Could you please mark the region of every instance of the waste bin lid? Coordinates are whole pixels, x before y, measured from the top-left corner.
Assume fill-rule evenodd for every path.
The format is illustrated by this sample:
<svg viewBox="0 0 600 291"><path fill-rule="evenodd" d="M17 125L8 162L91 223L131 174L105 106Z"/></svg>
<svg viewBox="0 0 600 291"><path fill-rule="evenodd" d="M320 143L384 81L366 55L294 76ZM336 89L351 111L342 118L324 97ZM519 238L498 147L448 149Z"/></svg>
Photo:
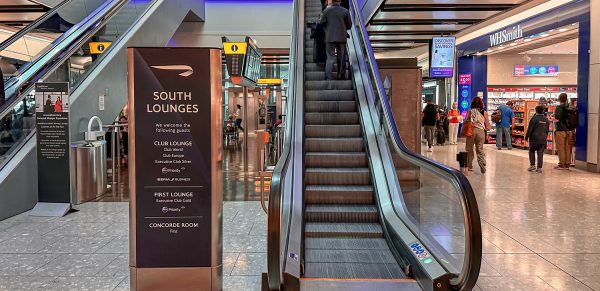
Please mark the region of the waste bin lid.
<svg viewBox="0 0 600 291"><path fill-rule="evenodd" d="M82 140L84 141L79 141L73 142L69 145L73 148L95 147L98 147L103 145L107 143L106 142L105 140L93 141L86 141Z"/></svg>

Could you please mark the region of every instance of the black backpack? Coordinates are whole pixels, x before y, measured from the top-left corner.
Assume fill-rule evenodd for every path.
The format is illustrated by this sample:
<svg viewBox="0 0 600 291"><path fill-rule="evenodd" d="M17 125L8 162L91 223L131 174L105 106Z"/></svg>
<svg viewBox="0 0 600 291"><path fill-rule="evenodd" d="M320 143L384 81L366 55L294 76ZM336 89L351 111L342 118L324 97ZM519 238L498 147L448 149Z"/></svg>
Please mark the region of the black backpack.
<svg viewBox="0 0 600 291"><path fill-rule="evenodd" d="M577 108L570 107L568 108L564 108L563 119L564 119L563 123L566 128L571 131L576 129L578 125L579 121L578 112Z"/></svg>

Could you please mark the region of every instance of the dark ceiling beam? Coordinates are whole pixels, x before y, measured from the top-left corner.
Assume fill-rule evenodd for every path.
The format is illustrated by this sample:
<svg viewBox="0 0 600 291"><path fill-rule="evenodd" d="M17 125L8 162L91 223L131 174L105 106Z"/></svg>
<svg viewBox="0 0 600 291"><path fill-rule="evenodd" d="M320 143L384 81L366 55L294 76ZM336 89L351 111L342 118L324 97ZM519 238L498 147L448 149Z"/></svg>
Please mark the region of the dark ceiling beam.
<svg viewBox="0 0 600 291"><path fill-rule="evenodd" d="M375 19L371 21L370 25L446 25L450 24L459 25L472 25L483 20L481 19Z"/></svg>
<svg viewBox="0 0 600 291"><path fill-rule="evenodd" d="M49 11L49 8L41 5L4 5L0 4L0 13L18 13L39 12L45 12Z"/></svg>
<svg viewBox="0 0 600 291"><path fill-rule="evenodd" d="M507 4L386 4L382 6L382 11L390 12L407 11L496 11L500 12L506 10L511 9L515 7L515 5Z"/></svg>

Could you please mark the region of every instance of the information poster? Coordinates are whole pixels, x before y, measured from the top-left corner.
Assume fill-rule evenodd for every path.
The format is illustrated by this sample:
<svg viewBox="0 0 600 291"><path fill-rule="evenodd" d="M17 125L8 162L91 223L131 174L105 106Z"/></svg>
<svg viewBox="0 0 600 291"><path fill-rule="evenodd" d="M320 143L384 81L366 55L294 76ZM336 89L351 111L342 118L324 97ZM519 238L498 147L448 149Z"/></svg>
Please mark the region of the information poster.
<svg viewBox="0 0 600 291"><path fill-rule="evenodd" d="M455 41L456 41L454 37L434 37L431 42L430 61L430 77L435 78L449 78L453 77L455 58Z"/></svg>
<svg viewBox="0 0 600 291"><path fill-rule="evenodd" d="M211 77L210 70L211 58L209 49L189 48L132 48L130 52L130 75L133 71L133 99L129 105L133 110L133 125L130 129L133 135L134 165L135 192L136 236L136 268L211 267L211 232L213 227L221 227L211 223L211 192L212 186L211 159L216 158L211 155L211 125L215 123L211 114Z"/></svg>
<svg viewBox="0 0 600 291"><path fill-rule="evenodd" d="M466 114L469 109L471 101L471 94L472 74L459 74L459 95L460 93L459 100L459 109L463 118L466 118Z"/></svg>
<svg viewBox="0 0 600 291"><path fill-rule="evenodd" d="M70 203L69 144L69 83L35 83L35 90L37 151L38 173L38 198L39 202L59 203Z"/></svg>

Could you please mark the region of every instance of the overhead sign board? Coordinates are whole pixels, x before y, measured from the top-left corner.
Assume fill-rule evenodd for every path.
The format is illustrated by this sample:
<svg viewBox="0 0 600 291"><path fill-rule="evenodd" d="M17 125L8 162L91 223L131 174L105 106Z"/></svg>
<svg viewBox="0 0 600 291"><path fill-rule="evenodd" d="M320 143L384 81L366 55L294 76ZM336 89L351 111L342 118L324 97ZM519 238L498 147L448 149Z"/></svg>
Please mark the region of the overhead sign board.
<svg viewBox="0 0 600 291"><path fill-rule="evenodd" d="M553 77L558 76L559 72L558 66L554 65L533 65L535 66L527 65L516 65L514 68L514 76L525 76L548 77Z"/></svg>
<svg viewBox="0 0 600 291"><path fill-rule="evenodd" d="M91 42L89 43L90 53L93 54L101 54L113 43L111 42Z"/></svg>
<svg viewBox="0 0 600 291"><path fill-rule="evenodd" d="M257 84L260 85L281 85L282 82L281 79L258 79Z"/></svg>
<svg viewBox="0 0 600 291"><path fill-rule="evenodd" d="M245 42L224 42L223 45L225 55L246 55L247 45Z"/></svg>
<svg viewBox="0 0 600 291"><path fill-rule="evenodd" d="M433 37L430 48L430 78L449 78L453 77L454 68L455 60L455 45L456 41L455 37Z"/></svg>

